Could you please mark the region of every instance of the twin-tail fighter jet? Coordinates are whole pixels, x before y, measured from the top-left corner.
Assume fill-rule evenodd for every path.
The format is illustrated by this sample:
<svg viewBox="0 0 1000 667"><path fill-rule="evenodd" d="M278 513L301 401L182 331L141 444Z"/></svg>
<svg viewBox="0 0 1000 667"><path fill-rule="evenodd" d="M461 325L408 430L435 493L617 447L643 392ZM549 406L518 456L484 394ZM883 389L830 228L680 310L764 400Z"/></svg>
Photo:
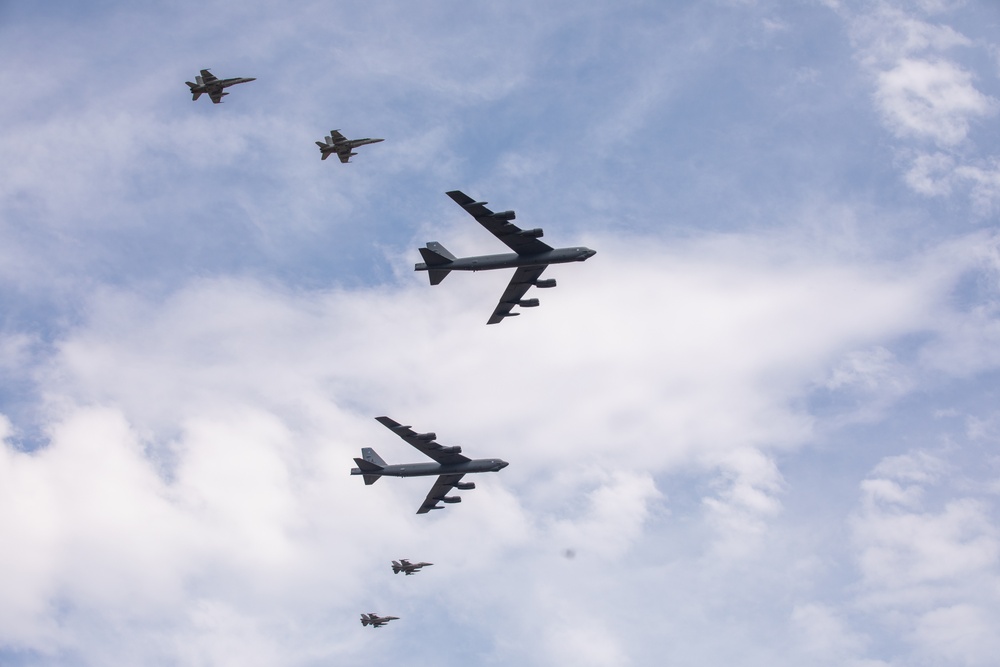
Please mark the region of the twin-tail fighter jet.
<svg viewBox="0 0 1000 667"><path fill-rule="evenodd" d="M345 137L339 130L332 130L329 136L325 137L326 143L315 141L321 152L321 159L325 160L332 154L336 154L342 163L348 163L351 157L357 154L351 151L357 147L364 145L376 143L384 141L384 139L378 138L369 138L350 140Z"/></svg>
<svg viewBox="0 0 1000 667"><path fill-rule="evenodd" d="M394 560L392 562L392 569L395 575L401 572L408 576L412 575L420 571L421 568L434 565L432 563L426 562L412 563L406 559L402 559L398 561Z"/></svg>
<svg viewBox="0 0 1000 667"><path fill-rule="evenodd" d="M371 485L383 476L407 477L438 475L437 479L416 514L423 514L436 509L442 509L438 502L449 504L461 502L461 497L445 495L453 489L470 490L476 488L473 482L464 483L460 481L465 474L483 472L497 472L507 466L507 462L500 459L481 459L473 460L461 454L461 446L445 447L436 442L436 433L416 433L408 426L402 425L388 417L383 416L376 419L412 446L435 461L435 463L421 463L389 465L371 448L362 448L362 458L354 458L359 467L351 469L351 475L362 475L366 485Z"/></svg>
<svg viewBox="0 0 1000 667"><path fill-rule="evenodd" d="M195 78L197 83L185 82L189 87L195 101L198 100L201 94L208 94L214 104L218 104L222 102L222 97L230 93L223 92L223 89L237 84L255 81L255 78L241 78L219 79L215 76L207 69L202 69L200 75Z"/></svg>
<svg viewBox="0 0 1000 667"><path fill-rule="evenodd" d="M379 616L374 613L364 614L366 613L361 613L361 622L364 627L370 625L375 628L378 628L392 620L398 620L400 617L390 616Z"/></svg>
<svg viewBox="0 0 1000 667"><path fill-rule="evenodd" d="M597 252L585 247L554 249L540 240L544 231L539 228L523 230L510 222L515 219L515 211L494 212L486 207L486 202L478 202L458 190L445 193L473 216L482 225L515 253L457 258L438 242L430 242L419 250L425 262L415 264L415 271L427 271L431 285L438 285L452 270L469 271L515 268L515 272L487 324L500 323L504 318L520 315L512 311L514 306L534 307L539 305L539 299L521 299L530 287L548 288L557 286L555 279L538 280L549 264L584 261Z"/></svg>

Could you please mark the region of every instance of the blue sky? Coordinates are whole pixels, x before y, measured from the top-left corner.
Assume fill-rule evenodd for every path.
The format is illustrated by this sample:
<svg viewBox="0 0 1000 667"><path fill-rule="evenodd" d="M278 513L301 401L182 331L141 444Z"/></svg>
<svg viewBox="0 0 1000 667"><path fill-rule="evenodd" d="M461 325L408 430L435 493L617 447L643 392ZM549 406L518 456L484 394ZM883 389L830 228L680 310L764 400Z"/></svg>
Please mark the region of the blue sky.
<svg viewBox="0 0 1000 667"><path fill-rule="evenodd" d="M1000 457L1000 352L1000 78L999 9L989 1L393 2L27 3L0 3L0 243L0 660L4 666L312 666L342 664L907 666L993 664L1000 649ZM558 246L588 245L599 253L585 264L550 268L560 287L537 294L543 306L495 327L484 323L509 277L502 272L453 275L435 288L412 270L420 244L436 239L458 255L505 250L443 193L456 188L505 211ZM425 482L389 479L369 488L347 474L360 447L372 446L390 463L414 460L415 453L372 419L384 413L477 455L511 462L445 511L416 517ZM218 105L192 101L184 83L207 66L219 77L254 76ZM386 142L362 148L349 166L320 160L314 142L333 129ZM417 577L393 577L388 561L404 556L436 563ZM359 612L400 615L387 629L361 628Z"/></svg>

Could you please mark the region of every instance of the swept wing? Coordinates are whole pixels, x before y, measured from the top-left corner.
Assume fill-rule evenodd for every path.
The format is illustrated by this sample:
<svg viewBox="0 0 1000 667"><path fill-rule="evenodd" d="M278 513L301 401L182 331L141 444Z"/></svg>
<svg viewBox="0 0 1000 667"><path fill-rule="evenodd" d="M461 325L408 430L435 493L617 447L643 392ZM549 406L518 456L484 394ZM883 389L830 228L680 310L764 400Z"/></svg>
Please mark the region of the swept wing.
<svg viewBox="0 0 1000 667"><path fill-rule="evenodd" d="M463 477L464 473L442 474L437 479L425 498L416 514L423 514L428 512L433 509L439 509L442 507L438 505Z"/></svg>
<svg viewBox="0 0 1000 667"><path fill-rule="evenodd" d="M505 216L496 214L485 206L485 202L477 202L459 190L445 193L468 212L483 226L502 242L519 255L533 255L553 250L550 246L536 238L526 234Z"/></svg>
<svg viewBox="0 0 1000 667"><path fill-rule="evenodd" d="M513 307L518 305L521 298L535 283L547 266L524 266L516 269L487 324L498 323L509 316Z"/></svg>
<svg viewBox="0 0 1000 667"><path fill-rule="evenodd" d="M434 434L419 434L413 431L411 427L402 425L388 417L382 416L375 419L395 433L409 444L440 464L447 465L467 462L471 460L460 453L461 447L445 447L436 442ZM439 484L444 477L449 475L442 475L437 482Z"/></svg>

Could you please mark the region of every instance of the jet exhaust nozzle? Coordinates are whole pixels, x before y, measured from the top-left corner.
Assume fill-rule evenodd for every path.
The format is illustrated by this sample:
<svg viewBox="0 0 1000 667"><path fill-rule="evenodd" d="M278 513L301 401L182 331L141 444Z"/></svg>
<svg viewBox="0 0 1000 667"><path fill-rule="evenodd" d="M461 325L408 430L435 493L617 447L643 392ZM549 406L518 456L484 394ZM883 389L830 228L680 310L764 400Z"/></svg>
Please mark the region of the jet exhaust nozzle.
<svg viewBox="0 0 1000 667"><path fill-rule="evenodd" d="M516 219L515 211L511 210L496 212L492 214L491 218L498 220L509 221Z"/></svg>

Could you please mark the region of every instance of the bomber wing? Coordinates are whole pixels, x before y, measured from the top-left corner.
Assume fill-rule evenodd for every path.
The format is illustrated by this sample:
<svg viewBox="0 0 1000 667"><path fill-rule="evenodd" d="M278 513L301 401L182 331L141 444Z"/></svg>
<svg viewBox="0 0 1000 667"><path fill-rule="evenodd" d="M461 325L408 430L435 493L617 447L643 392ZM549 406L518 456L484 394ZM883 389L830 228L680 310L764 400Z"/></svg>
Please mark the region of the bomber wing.
<svg viewBox="0 0 1000 667"><path fill-rule="evenodd" d="M442 474L437 479L418 510L416 514L423 514L428 512L433 509L441 509L438 503L444 499L447 493L451 491L464 475L464 473ZM457 502L457 496L452 502Z"/></svg>
<svg viewBox="0 0 1000 667"><path fill-rule="evenodd" d="M496 214L485 206L485 202L477 202L462 192L457 190L445 193L473 216L477 221L507 246L520 255L533 255L553 250L550 246L541 241L537 237L527 234L507 219Z"/></svg>
<svg viewBox="0 0 1000 667"><path fill-rule="evenodd" d="M518 305L521 298L535 283L547 266L523 266L516 269L487 324L493 324L501 322L505 317L512 316L511 311L513 307ZM533 302L537 305L537 301Z"/></svg>
<svg viewBox="0 0 1000 667"><path fill-rule="evenodd" d="M413 431L411 427L402 425L388 417L382 416L375 419L391 430L409 444L442 465L447 465L468 462L469 458L461 454L461 447L444 447L435 441L436 435L432 433L424 434L419 434ZM444 475L439 478L438 483L444 478L449 475Z"/></svg>

